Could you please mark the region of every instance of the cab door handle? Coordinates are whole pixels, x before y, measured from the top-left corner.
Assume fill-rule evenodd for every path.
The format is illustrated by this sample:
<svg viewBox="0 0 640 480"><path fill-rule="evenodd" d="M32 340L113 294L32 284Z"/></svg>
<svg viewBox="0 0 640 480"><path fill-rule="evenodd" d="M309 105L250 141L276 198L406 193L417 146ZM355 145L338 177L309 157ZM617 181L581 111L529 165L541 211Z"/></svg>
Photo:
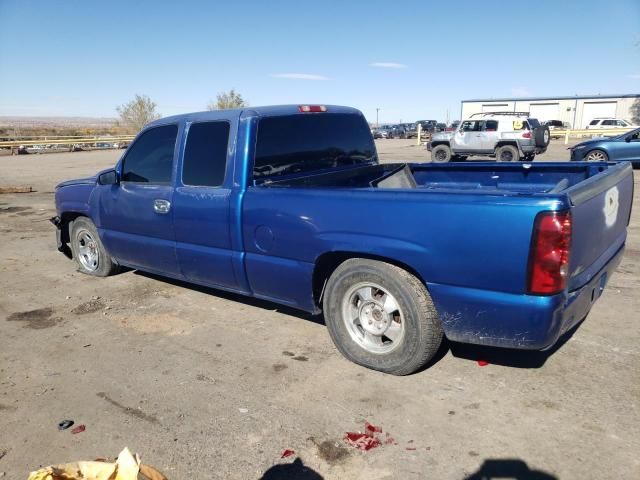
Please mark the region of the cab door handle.
<svg viewBox="0 0 640 480"><path fill-rule="evenodd" d="M154 202L153 207L155 212L159 214L165 214L169 213L171 205L172 204L168 201L163 199L155 199Z"/></svg>

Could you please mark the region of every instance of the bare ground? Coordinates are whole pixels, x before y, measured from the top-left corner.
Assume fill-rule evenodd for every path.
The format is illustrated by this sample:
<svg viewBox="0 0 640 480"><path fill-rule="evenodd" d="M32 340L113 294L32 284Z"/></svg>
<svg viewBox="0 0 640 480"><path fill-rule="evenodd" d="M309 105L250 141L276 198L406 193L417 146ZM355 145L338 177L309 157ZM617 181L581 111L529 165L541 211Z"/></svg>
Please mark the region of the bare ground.
<svg viewBox="0 0 640 480"><path fill-rule="evenodd" d="M475 348L446 343L431 368L403 379L363 369L343 359L333 347L321 319L273 305L129 271L104 280L77 274L73 264L55 250L53 228L46 219L53 215L53 187L60 180L87 175L113 164L122 151L101 151L0 158L0 185L31 184L37 193L0 195L0 470L8 479L21 479L40 465L115 455L126 445L173 479L346 478L388 479L411 478L459 479L494 469L522 479L528 470L546 472L550 478L640 478L640 360L640 304L637 293L640 276L640 212L634 209L625 259L586 321L549 353L528 353ZM342 440L345 432L363 430L365 420L381 427L394 441L365 453L346 447ZM408 141L389 140L377 142L384 161L425 161L427 152ZM76 435L56 429L64 418L86 425L86 431ZM567 159L565 146L556 143L540 160ZM285 448L296 451L291 457L280 459ZM481 368L478 359L490 362Z"/></svg>

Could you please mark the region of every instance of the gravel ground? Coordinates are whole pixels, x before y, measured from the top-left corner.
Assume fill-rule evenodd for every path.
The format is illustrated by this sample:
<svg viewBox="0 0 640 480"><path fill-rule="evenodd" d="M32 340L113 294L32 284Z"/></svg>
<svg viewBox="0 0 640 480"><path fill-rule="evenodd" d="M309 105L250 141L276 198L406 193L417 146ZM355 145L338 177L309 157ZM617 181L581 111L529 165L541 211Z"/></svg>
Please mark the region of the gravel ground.
<svg viewBox="0 0 640 480"><path fill-rule="evenodd" d="M640 424L639 420L640 376L640 304L637 293L640 276L640 212L634 208L625 258L586 321L549 353L519 352L475 348L446 342L430 369L402 379L363 369L341 358L331 343L321 319L273 305L132 271L102 280L77 273L73 264L55 250L54 230L47 220L53 213L53 187L60 180L87 175L113 164L122 151L100 151L0 158L0 185L32 184L36 193L0 195L0 326L0 476L19 480L41 465L116 455L125 445L173 479L377 479L548 478L571 479L597 478L640 479ZM362 430L367 421L382 428L381 439L394 441L365 453L344 446L344 432ZM383 161L426 161L428 152L407 140L377 141ZM540 160L567 160L566 146L556 141ZM83 433L59 432L56 425L65 418L87 426ZM285 448L296 451L291 457L280 459ZM481 368L478 359L490 362Z"/></svg>

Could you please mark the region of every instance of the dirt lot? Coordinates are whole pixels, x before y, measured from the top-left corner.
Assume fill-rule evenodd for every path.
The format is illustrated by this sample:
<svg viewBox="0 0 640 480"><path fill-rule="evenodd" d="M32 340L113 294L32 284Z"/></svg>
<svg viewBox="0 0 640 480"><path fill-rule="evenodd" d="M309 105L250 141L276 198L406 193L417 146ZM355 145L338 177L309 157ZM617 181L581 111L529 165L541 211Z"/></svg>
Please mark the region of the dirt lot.
<svg viewBox="0 0 640 480"><path fill-rule="evenodd" d="M132 272L101 280L76 273L73 264L55 250L54 230L47 219L53 215L53 187L58 181L90 174L115 162L121 151L101 151L0 158L0 185L31 184L37 193L0 195L0 326L0 476L19 480L40 465L115 455L126 445L174 479L324 479L470 478L473 473L501 472L501 477L527 478L528 469L547 473L539 479L640 478L640 303L637 293L640 283L640 186L636 177L636 200L625 259L586 321L550 353L527 353L473 348L447 343L430 369L402 379L363 369L343 359L333 347L320 317L312 317L274 305ZM378 426L395 441L364 453L345 447L342 439L347 431L363 430L365 420ZM405 140L378 141L382 160L426 160L426 152ZM87 426L83 433L59 432L56 424L66 418ZM567 159L565 145L556 143L540 160ZM290 458L279 458L286 448L296 451ZM491 362L480 368L477 359Z"/></svg>

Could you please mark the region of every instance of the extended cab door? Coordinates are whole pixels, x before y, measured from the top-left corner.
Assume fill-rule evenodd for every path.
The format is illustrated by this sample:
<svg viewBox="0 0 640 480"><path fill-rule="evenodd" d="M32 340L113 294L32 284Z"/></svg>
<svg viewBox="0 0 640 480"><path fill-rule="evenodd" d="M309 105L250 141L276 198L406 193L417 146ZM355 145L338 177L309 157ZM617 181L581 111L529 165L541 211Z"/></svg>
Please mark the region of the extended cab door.
<svg viewBox="0 0 640 480"><path fill-rule="evenodd" d="M187 123L186 128L186 143L174 195L174 220L177 256L184 277L194 282L236 290L238 286L233 270L231 237L230 200L233 169L229 167L233 158L234 146L229 138L235 138L237 122L222 120Z"/></svg>
<svg viewBox="0 0 640 480"><path fill-rule="evenodd" d="M136 268L172 275L180 275L175 252L175 244L172 209L174 161L179 128L178 124L169 124L149 128L142 133L129 148L118 166L120 183L101 187L98 200L99 224L102 239L107 250L119 263Z"/></svg>

